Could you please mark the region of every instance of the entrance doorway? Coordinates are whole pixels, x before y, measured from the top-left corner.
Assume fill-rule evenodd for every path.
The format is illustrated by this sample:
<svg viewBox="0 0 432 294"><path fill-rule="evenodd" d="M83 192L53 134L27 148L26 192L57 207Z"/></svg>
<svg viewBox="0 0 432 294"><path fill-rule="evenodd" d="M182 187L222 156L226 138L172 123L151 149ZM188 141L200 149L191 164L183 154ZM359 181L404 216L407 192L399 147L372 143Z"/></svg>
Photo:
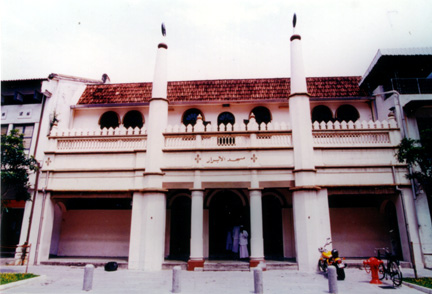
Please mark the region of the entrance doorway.
<svg viewBox="0 0 432 294"><path fill-rule="evenodd" d="M263 222L264 252L265 260L284 260L283 250L282 211L282 206L280 200L276 196L272 195L267 195L262 198Z"/></svg>
<svg viewBox="0 0 432 294"><path fill-rule="evenodd" d="M171 206L170 241L170 253L168 259L177 260L181 260L188 261L190 254L190 248L191 226L191 199L186 196L181 196L176 198L173 202Z"/></svg>
<svg viewBox="0 0 432 294"><path fill-rule="evenodd" d="M223 190L212 197L209 207L209 258L212 259L227 260L236 259L239 257L231 251L226 249L228 232L232 230L233 226L239 225L243 225L246 230L250 233L249 207L246 205L241 196L229 190Z"/></svg>

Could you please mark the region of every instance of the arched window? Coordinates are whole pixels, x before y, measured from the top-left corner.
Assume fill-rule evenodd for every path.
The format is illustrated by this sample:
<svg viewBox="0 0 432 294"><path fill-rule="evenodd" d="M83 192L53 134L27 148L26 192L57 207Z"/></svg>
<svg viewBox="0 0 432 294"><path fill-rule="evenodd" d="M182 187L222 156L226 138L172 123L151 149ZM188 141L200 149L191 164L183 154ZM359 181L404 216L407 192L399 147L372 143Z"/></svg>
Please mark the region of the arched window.
<svg viewBox="0 0 432 294"><path fill-rule="evenodd" d="M234 125L235 121L235 118L233 114L229 112L224 112L220 114L219 115L217 121L218 121L217 125L219 126L221 124L227 125L229 123L233 125Z"/></svg>
<svg viewBox="0 0 432 294"><path fill-rule="evenodd" d="M134 127L142 128L143 124L143 116L141 113L141 112L134 110L127 112L123 119L123 124L125 128L130 128L128 127L136 128Z"/></svg>
<svg viewBox="0 0 432 294"><path fill-rule="evenodd" d="M268 123L271 121L271 114L269 110L265 107L261 106L254 108L251 113L253 113L255 116L256 121L259 125L260 124L263 122L267 124Z"/></svg>
<svg viewBox="0 0 432 294"><path fill-rule="evenodd" d="M358 120L359 118L359 114L357 110L354 106L346 104L339 107L336 112L336 119L341 122L341 121L345 121L347 122L351 121L354 122Z"/></svg>
<svg viewBox="0 0 432 294"><path fill-rule="evenodd" d="M200 110L194 108L190 109L189 109L183 113L182 123L186 126L190 124L193 126L196 124L197 119L198 115L201 115L203 118L203 122L204 120L204 119L203 115Z"/></svg>
<svg viewBox="0 0 432 294"><path fill-rule="evenodd" d="M101 129L106 128L111 128L109 127L116 128L119 126L119 118L116 112L112 111L107 111L109 112L105 112L101 117L99 121L100 127Z"/></svg>
<svg viewBox="0 0 432 294"><path fill-rule="evenodd" d="M326 106L322 105L321 105L314 107L312 111L312 122L316 122L314 121L320 122L325 121L323 122L328 122L332 120L333 119L333 115L331 110Z"/></svg>

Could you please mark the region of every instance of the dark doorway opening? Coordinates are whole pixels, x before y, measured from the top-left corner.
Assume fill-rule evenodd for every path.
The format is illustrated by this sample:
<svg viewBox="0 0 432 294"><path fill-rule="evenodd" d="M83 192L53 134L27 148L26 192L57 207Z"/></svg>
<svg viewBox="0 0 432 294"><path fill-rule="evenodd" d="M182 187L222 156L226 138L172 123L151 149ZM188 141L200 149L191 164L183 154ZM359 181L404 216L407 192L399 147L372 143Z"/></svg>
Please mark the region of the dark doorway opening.
<svg viewBox="0 0 432 294"><path fill-rule="evenodd" d="M227 249L227 240L228 232L232 230L233 226L239 225L243 225L246 230L250 232L249 210L248 206L244 206L241 197L228 189L220 192L212 198L209 211L209 258L212 259L226 260L237 259L238 255Z"/></svg>
<svg viewBox="0 0 432 294"><path fill-rule="evenodd" d="M168 259L177 260L181 260L188 261L190 254L190 248L191 226L191 199L186 196L180 196L173 201L171 208L170 238L170 253Z"/></svg>
<svg viewBox="0 0 432 294"><path fill-rule="evenodd" d="M283 247L282 210L282 206L279 200L276 196L270 195L262 197L263 221L264 252L265 259L270 260L284 260Z"/></svg>
<svg viewBox="0 0 432 294"><path fill-rule="evenodd" d="M21 228L23 219L24 209L18 208L8 208L2 212L1 217L1 257L13 257L15 253L15 248L19 243Z"/></svg>
<svg viewBox="0 0 432 294"><path fill-rule="evenodd" d="M385 207L385 212L387 224L388 231L389 231L391 246L391 253L395 255L399 260L403 259L402 255L402 251L400 239L400 234L398 224L397 214L395 205L390 201L388 201Z"/></svg>

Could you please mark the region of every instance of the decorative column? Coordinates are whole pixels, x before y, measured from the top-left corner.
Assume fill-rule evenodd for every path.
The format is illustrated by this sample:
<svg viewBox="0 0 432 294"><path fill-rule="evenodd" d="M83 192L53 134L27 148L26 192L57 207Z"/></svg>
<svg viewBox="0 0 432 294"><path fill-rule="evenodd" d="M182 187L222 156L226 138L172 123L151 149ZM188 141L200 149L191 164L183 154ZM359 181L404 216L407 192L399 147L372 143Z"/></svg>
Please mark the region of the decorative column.
<svg viewBox="0 0 432 294"><path fill-rule="evenodd" d="M316 172L314 164L314 157L312 127L310 111L310 104L303 64L301 44L301 36L294 33L291 37L291 94L289 97L289 107L291 120L293 144L294 156L294 169L295 187L292 188L293 198L293 212L296 250L296 258L300 272L301 271L311 272L316 270L316 266L319 254L317 249L325 239L321 240L324 233L330 233L330 223L328 211L327 193L319 193L320 188L315 185L315 180ZM296 19L295 14L293 24L295 29Z"/></svg>
<svg viewBox="0 0 432 294"><path fill-rule="evenodd" d="M190 252L190 258L188 262L188 270L193 271L197 267L204 267L204 260L203 253L204 255L203 242L203 221L204 219L203 212L204 189L192 189L191 214L191 229Z"/></svg>
<svg viewBox="0 0 432 294"><path fill-rule="evenodd" d="M259 186L259 182L258 177L257 170L253 170L251 173L251 187L249 190L250 216L251 231L250 232L251 236L250 241L251 242L250 246L251 250L250 259L250 267L256 267L260 262L264 264L264 247L263 228L262 205L262 190Z"/></svg>
<svg viewBox="0 0 432 294"><path fill-rule="evenodd" d="M262 193L261 189L257 188L251 188L249 192L250 200L249 198L250 204L251 240L250 238L251 243L250 245L251 249L250 260L250 267L256 267L260 262L264 262L263 229L262 206Z"/></svg>
<svg viewBox="0 0 432 294"><path fill-rule="evenodd" d="M167 124L168 116L167 81L167 51L168 47L165 43L161 42L158 46L152 91L152 97L149 103L149 118L147 122L147 145L145 163L145 169L143 180L137 182L136 192L134 192L133 199L131 231L129 254L129 269L154 270L161 270L164 259L166 215L166 190L162 187L164 173L160 172L163 161L164 132ZM165 27L162 25L163 36L165 36Z"/></svg>

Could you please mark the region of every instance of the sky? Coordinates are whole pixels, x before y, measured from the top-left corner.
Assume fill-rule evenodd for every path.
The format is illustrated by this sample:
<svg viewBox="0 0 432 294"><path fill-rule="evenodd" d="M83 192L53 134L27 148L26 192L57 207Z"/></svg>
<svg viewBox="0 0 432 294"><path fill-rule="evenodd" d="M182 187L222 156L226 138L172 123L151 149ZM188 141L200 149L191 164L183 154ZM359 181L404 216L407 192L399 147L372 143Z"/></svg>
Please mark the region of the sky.
<svg viewBox="0 0 432 294"><path fill-rule="evenodd" d="M151 82L153 78L157 45L162 41L168 44L168 77L169 81L221 79L290 77L290 37L293 33L292 21L293 13L297 15L296 33L301 35L305 72L308 77L331 76L363 76L379 49L421 47L432 47L432 0L426 0L235 0L5 0L1 0L1 80L44 78L53 73L98 79L106 72L113 83L128 82ZM164 21L168 35L162 39L160 26Z"/></svg>

